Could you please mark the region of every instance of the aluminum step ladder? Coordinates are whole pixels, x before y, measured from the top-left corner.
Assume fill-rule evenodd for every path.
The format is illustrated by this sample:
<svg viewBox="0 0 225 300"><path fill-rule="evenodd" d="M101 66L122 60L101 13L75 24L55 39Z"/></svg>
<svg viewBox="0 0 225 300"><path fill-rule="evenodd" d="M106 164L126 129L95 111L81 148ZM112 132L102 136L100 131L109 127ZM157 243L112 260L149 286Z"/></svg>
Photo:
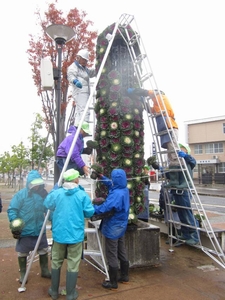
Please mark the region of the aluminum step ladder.
<svg viewBox="0 0 225 300"><path fill-rule="evenodd" d="M99 221L89 221L89 224L93 227L91 228L85 228L85 232L87 235L87 249L83 249L83 259L86 261L106 276L106 280L109 280L109 276L108 269L106 264L99 234L99 225L100 225ZM91 235L95 234L94 238L92 236L92 241L96 238L95 242L96 241L95 245L90 245L88 242L88 237L91 233ZM88 255L94 262L94 263L87 257Z"/></svg>
<svg viewBox="0 0 225 300"><path fill-rule="evenodd" d="M160 104L156 96L156 98L161 111L157 114L153 113L152 106L153 108L152 101L148 96L143 98L143 104L152 135L152 139L156 146L156 155L159 162L164 168L164 172L171 172L165 164L164 158L165 154L168 154L168 151L162 150L160 144L160 135L165 134L165 132L157 132L156 117L160 115L167 119L169 122L169 127L165 121L166 132L169 136L173 147L173 152L176 153L178 162L180 167L180 172L182 172L187 184L187 190L190 196L191 202L191 210L193 214L198 213L202 219L202 227L200 228L197 223L194 227L197 231L205 231L212 245L212 249L205 247L201 244L193 246L200 249L206 254L214 260L225 269L225 256L215 233L210 223L201 201L188 170L185 160L178 157L177 150L179 150L178 141L174 142L172 138L175 134L166 108L161 95L159 92L160 98ZM131 57L134 67L135 73L139 83L139 87L142 89L160 91L157 85L149 60L134 17L133 15L123 14L120 18L118 27L118 31L121 28L125 29L126 35L124 39ZM172 207L173 205L167 201L167 205L171 216ZM133 36L130 36L129 27L135 32ZM170 217L169 222L172 223L176 223ZM139 54L136 56L138 46ZM182 227L187 225L181 223ZM160 105L161 102L163 106ZM185 209L187 208L181 207Z"/></svg>
<svg viewBox="0 0 225 300"><path fill-rule="evenodd" d="M92 228L86 227L85 230L85 234L89 235L90 234L95 236L93 238L96 242L95 247L90 247L87 243L87 249L83 249L83 251L82 258L106 276L106 280L109 280L109 275L108 270L103 251L99 235L99 225L100 225L99 221L89 221L90 225L91 224ZM51 255L51 246L52 248L53 239L51 238L47 238L48 244L48 253L50 257ZM27 266L30 263L33 252L32 250L27 258ZM32 263L39 261L39 256L36 252L33 260ZM47 225L45 230L51 230L51 225ZM94 262L94 263L87 257L89 256Z"/></svg>

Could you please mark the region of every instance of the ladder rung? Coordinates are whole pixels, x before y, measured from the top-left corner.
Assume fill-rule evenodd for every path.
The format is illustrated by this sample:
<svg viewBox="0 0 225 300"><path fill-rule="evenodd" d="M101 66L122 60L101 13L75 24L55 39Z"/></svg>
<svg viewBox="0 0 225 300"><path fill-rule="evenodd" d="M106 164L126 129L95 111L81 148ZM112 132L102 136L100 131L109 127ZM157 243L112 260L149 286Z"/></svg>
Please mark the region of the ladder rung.
<svg viewBox="0 0 225 300"><path fill-rule="evenodd" d="M145 54L140 54L139 57L138 55L134 61L135 64L139 64L148 56Z"/></svg>
<svg viewBox="0 0 225 300"><path fill-rule="evenodd" d="M159 132L155 133L156 136L161 136L167 134L169 134L167 133L172 131L172 130L168 128L168 130L166 130Z"/></svg>
<svg viewBox="0 0 225 300"><path fill-rule="evenodd" d="M137 43L140 38L140 36L138 35L133 35L128 42L129 45L132 46L136 43Z"/></svg>
<svg viewBox="0 0 225 300"><path fill-rule="evenodd" d="M152 73L149 73L145 74L143 77L142 75L141 81L142 83L154 75Z"/></svg>
<svg viewBox="0 0 225 300"><path fill-rule="evenodd" d="M97 233L97 229L95 228L85 228L85 232L88 233Z"/></svg>
<svg viewBox="0 0 225 300"><path fill-rule="evenodd" d="M83 253L84 255L95 256L102 256L101 252L96 250L84 250Z"/></svg>

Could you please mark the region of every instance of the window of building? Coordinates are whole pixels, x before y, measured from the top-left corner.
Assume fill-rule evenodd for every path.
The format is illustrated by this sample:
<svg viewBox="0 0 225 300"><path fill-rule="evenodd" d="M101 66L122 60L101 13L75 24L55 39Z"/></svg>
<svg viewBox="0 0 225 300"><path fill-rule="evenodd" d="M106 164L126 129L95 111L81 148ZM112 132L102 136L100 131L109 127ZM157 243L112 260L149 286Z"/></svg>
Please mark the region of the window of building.
<svg viewBox="0 0 225 300"><path fill-rule="evenodd" d="M225 173L225 162L221 163L219 165L219 173Z"/></svg>
<svg viewBox="0 0 225 300"><path fill-rule="evenodd" d="M202 154L203 152L203 148L201 144L198 144L194 146L194 154Z"/></svg>
<svg viewBox="0 0 225 300"><path fill-rule="evenodd" d="M223 132L225 135L225 123L223 123Z"/></svg>
<svg viewBox="0 0 225 300"><path fill-rule="evenodd" d="M205 152L206 154L219 153L223 153L223 143L209 143L205 145Z"/></svg>

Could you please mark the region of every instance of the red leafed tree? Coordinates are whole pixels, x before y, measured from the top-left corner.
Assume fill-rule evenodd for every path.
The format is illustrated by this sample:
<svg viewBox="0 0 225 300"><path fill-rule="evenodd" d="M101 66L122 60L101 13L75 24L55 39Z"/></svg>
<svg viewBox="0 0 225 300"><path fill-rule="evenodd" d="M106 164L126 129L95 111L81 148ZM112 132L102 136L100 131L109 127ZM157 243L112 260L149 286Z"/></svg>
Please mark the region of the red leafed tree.
<svg viewBox="0 0 225 300"><path fill-rule="evenodd" d="M89 49L89 64L93 63L95 52L95 41L97 37L97 31L91 31L90 28L93 24L91 20L86 20L87 13L84 11L80 11L76 8L72 9L64 16L63 11L56 8L57 0L55 0L55 3L48 4L47 11L45 11L44 16L41 16L40 9L36 10L35 14L37 17L37 25L40 26L40 34L37 36L30 34L29 49L27 50L29 63L32 67L33 77L34 82L37 88L37 92L41 99L47 129L52 136L55 149L56 131L56 103L55 90L49 91L43 91L41 86L40 67L41 59L45 57L50 57L54 68L57 69L57 50L55 46L55 41L48 37L45 31L48 26L52 24L62 24L71 27L75 32L75 37L63 46L62 63L61 90L61 105L60 128L60 141L64 138L65 132L65 125L67 106L72 97L68 93L69 84L66 77L67 67L75 60L77 52L83 48ZM57 84L57 79L55 79L55 88Z"/></svg>

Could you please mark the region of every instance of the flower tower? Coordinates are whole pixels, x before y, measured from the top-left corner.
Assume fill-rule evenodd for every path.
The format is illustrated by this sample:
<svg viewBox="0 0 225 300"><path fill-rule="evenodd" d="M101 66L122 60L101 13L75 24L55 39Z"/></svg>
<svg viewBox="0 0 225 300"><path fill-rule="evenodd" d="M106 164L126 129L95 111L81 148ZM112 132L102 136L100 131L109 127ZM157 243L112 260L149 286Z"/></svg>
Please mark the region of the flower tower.
<svg viewBox="0 0 225 300"><path fill-rule="evenodd" d="M144 158L144 133L143 106L141 98L135 95L130 96L127 90L131 88L139 87L134 68L126 43L124 29L119 27L117 31L108 56L96 87L96 103L94 108L96 117L95 140L98 144L96 162L102 166L104 171L104 175L110 177L111 171L116 168L122 168L126 172L130 197L130 208L129 223L137 223L137 215L144 210L144 197L143 193L144 185L142 178L143 167L145 163ZM107 27L98 37L96 49L96 72L98 72L108 45L107 34L112 34L116 24L115 23ZM95 193L97 197L107 197L107 189L101 181L97 181ZM128 33L131 37L135 34L131 27L127 27ZM139 50L138 44L135 50L138 56Z"/></svg>

